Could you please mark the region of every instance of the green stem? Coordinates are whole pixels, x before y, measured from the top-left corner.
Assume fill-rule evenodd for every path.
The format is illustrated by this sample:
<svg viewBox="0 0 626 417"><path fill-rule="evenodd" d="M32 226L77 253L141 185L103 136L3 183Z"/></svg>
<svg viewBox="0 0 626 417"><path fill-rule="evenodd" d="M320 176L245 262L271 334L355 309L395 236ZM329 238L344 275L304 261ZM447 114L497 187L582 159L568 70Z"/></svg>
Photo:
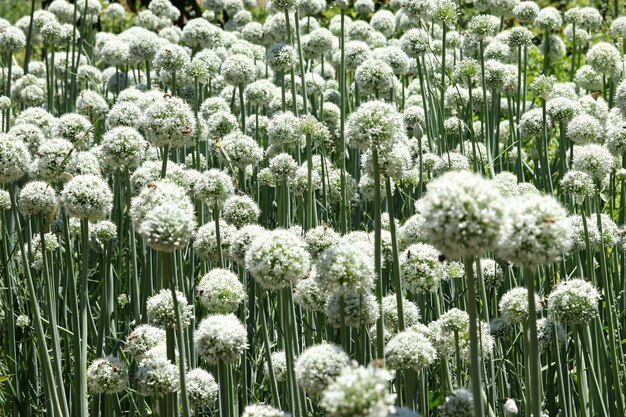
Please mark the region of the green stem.
<svg viewBox="0 0 626 417"><path fill-rule="evenodd" d="M477 304L476 297L477 297L475 280L473 266L473 259L470 257L466 257L464 262L467 279L467 307L469 318L470 352L470 370L471 384L474 403L474 417L484 417L483 412L484 408L482 396L482 386L480 368L481 370L481 360L479 342Z"/></svg>
<svg viewBox="0 0 626 417"><path fill-rule="evenodd" d="M213 209L213 214L215 225L216 240L217 246L217 250L218 268L222 268L224 263L222 249L221 235L220 226L220 221L219 206L216 202Z"/></svg>
<svg viewBox="0 0 626 417"><path fill-rule="evenodd" d="M383 289L382 266L382 250L381 197L381 180L377 147L374 145L372 148L372 157L374 181L374 223L374 261L376 293L379 309L379 316L376 326L376 350L377 358L384 358L384 324L382 308Z"/></svg>
<svg viewBox="0 0 626 417"><path fill-rule="evenodd" d="M234 417L231 413L231 408L230 389L228 381L228 368L230 365L223 362L224 361L219 361L217 365L218 371L219 390L220 410L220 417Z"/></svg>
<svg viewBox="0 0 626 417"><path fill-rule="evenodd" d="M346 178L345 143L345 130L346 108L346 96L347 92L346 85L345 50L345 9L341 7L340 51L340 84L339 88L340 92L340 122L339 149L338 156L340 164L340 178L341 190L340 213L340 228L342 233L346 233L348 229L347 196Z"/></svg>
<svg viewBox="0 0 626 417"><path fill-rule="evenodd" d="M186 376L186 368L187 368L185 347L184 342L184 334L176 288L177 279L176 279L176 274L175 257L171 254L167 253L166 257L173 257L174 263L168 262L171 268L170 272L166 270L163 272L171 274L172 279L170 279L170 288L172 296L176 322L176 339L178 347L179 357L180 398L182 405L183 411L182 415L185 417L190 417L191 413L187 391Z"/></svg>
<svg viewBox="0 0 626 417"><path fill-rule="evenodd" d="M530 372L530 383L531 409L533 416L542 416L541 376L541 371L540 356L535 352L539 352L539 346L537 330L537 316L535 294L535 272L533 268L528 268L527 282L529 310L528 327L529 333L530 349L527 353L529 356Z"/></svg>
<svg viewBox="0 0 626 417"><path fill-rule="evenodd" d="M241 129L244 134L246 134L246 111L244 103L244 89L242 84L240 84L238 88L239 92L240 107L241 119Z"/></svg>
<svg viewBox="0 0 626 417"><path fill-rule="evenodd" d="M160 176L161 178L165 178L167 171L167 166L169 154L169 149L170 149L169 145L167 145L163 147L162 152L162 164Z"/></svg>
<svg viewBox="0 0 626 417"><path fill-rule="evenodd" d="M392 193L391 181L389 177L386 177L385 181L386 195L386 199L388 207L389 224L392 248L392 270L395 294L396 294L398 321L398 331L403 331L405 328L405 322L403 304L403 293L401 276L400 271L400 266L395 219L395 212L394 201Z"/></svg>
<svg viewBox="0 0 626 417"><path fill-rule="evenodd" d="M81 236L82 248L81 259L80 282L80 302L79 306L80 310L80 333L81 337L80 344L80 350L78 366L79 378L79 409L83 416L88 415L87 376L88 329L89 299L88 277L89 273L89 253L90 249L89 234L89 219L81 219Z"/></svg>

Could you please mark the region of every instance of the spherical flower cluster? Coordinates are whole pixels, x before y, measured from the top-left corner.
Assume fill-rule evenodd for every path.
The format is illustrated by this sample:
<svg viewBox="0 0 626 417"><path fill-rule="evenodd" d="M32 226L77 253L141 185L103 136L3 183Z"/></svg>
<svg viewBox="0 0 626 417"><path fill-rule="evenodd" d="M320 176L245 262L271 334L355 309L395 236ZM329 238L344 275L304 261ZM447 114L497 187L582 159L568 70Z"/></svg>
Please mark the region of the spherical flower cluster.
<svg viewBox="0 0 626 417"><path fill-rule="evenodd" d="M94 360L89 366L87 370L87 382L89 391L95 394L113 394L121 392L125 390L128 384L129 377L127 368L118 358L111 356L106 357Z"/></svg>
<svg viewBox="0 0 626 417"><path fill-rule="evenodd" d="M237 129L237 118L228 111L226 110L219 110L212 114L205 120L204 129L209 138L222 137Z"/></svg>
<svg viewBox="0 0 626 417"><path fill-rule="evenodd" d="M188 21L182 31L182 42L193 48L210 48L218 45L221 38L220 29L207 21L207 20L200 18L196 18Z"/></svg>
<svg viewBox="0 0 626 417"><path fill-rule="evenodd" d="M403 225L399 228L398 235L399 243L401 248L405 248L415 243L424 243L427 241L428 237L424 229L424 217L419 213L417 213L407 219Z"/></svg>
<svg viewBox="0 0 626 417"><path fill-rule="evenodd" d="M57 120L54 116L45 110L39 107L32 107L22 111L15 119L14 125L16 126L24 124L34 125L41 130L46 138L51 139L53 135ZM1 139L5 136L0 136Z"/></svg>
<svg viewBox="0 0 626 417"><path fill-rule="evenodd" d="M105 115L108 111L109 107L105 99L97 92L90 90L82 90L77 98L75 107L77 112L78 113L88 117L92 121Z"/></svg>
<svg viewBox="0 0 626 417"><path fill-rule="evenodd" d="M158 251L171 252L181 249L187 246L194 232L196 225L195 217L191 203L188 197L180 201L166 201L156 206L148 211L136 230L145 240L148 246Z"/></svg>
<svg viewBox="0 0 626 417"><path fill-rule="evenodd" d="M601 74L608 76L617 72L618 72L622 61L620 52L612 44L605 42L598 42L591 47L587 53L586 58L586 62L595 70Z"/></svg>
<svg viewBox="0 0 626 417"><path fill-rule="evenodd" d="M117 237L117 226L112 222L104 220L93 225L89 230L91 242L97 246L97 247L101 248L107 243L114 241Z"/></svg>
<svg viewBox="0 0 626 417"><path fill-rule="evenodd" d="M346 325L357 329L366 326L368 327L375 323L379 316L379 308L374 295L370 293L362 294L350 294L345 296L341 296L336 294L331 296L327 301L325 308L326 315L328 319L328 323L335 328L339 328L342 324L341 316L342 310L341 306L342 302L341 298L343 297L343 314Z"/></svg>
<svg viewBox="0 0 626 417"><path fill-rule="evenodd" d="M140 325L131 331L126 340L126 344L125 351L128 353L138 361L142 359L146 352L162 343L165 338L166 333L163 329L149 325Z"/></svg>
<svg viewBox="0 0 626 417"><path fill-rule="evenodd" d="M526 112L521 116L520 121L520 133L523 138L536 137L542 134L544 125L543 113L541 109L531 109ZM547 131L552 129L552 120L549 115L546 115L546 121L545 125Z"/></svg>
<svg viewBox="0 0 626 417"><path fill-rule="evenodd" d="M184 66L188 64L190 60L189 56L183 47L172 43L168 43L160 48L157 52L154 58L154 62L156 67L170 73L181 72Z"/></svg>
<svg viewBox="0 0 626 417"><path fill-rule="evenodd" d="M525 322L528 318L529 305L528 294L528 290L525 288L519 287L508 290L501 298L499 302L499 308L503 318L513 323L520 323ZM536 306L535 307L538 312L541 308L539 298L535 293Z"/></svg>
<svg viewBox="0 0 626 417"><path fill-rule="evenodd" d="M476 15L469 21L467 29L468 30L468 34L474 41L482 42L489 37L494 35L498 29L500 24L500 20L496 16L488 15Z"/></svg>
<svg viewBox="0 0 626 417"><path fill-rule="evenodd" d="M242 284L237 276L229 270L217 268L212 270L202 277L196 288L196 292L199 300L206 307L209 314L223 314L234 313L238 307L244 300L246 295Z"/></svg>
<svg viewBox="0 0 626 417"><path fill-rule="evenodd" d="M517 176L509 172L504 171L497 174L492 180L492 182L497 189L499 190L501 195L507 197L516 194L517 184Z"/></svg>
<svg viewBox="0 0 626 417"><path fill-rule="evenodd" d="M257 237L265 232L265 229L259 225L251 224L243 227L234 233L230 246L229 254L232 260L239 264L244 265L245 263L245 255L249 246Z"/></svg>
<svg viewBox="0 0 626 417"><path fill-rule="evenodd" d="M147 140L153 145L159 147L163 147L168 146L174 148L192 144L195 136L196 124L194 115L189 105L179 98L166 96L165 98L157 100L150 105L145 111L141 122L142 130Z"/></svg>
<svg viewBox="0 0 626 417"><path fill-rule="evenodd" d="M610 111L607 103L601 96L594 100L594 96L590 95L584 95L578 99L578 100L584 112L588 113L599 120L602 124L606 124L607 120L608 120Z"/></svg>
<svg viewBox="0 0 626 417"><path fill-rule="evenodd" d="M562 18L560 12L556 8L552 7L545 7L538 12L534 20L534 25L538 28L545 31L556 31L562 24Z"/></svg>
<svg viewBox="0 0 626 417"><path fill-rule="evenodd" d="M299 305L302 309L317 312L324 312L327 301L330 295L328 292L322 290L319 286L317 280L314 279L315 274L315 270L313 270L310 277L299 281L294 288L293 293L294 302Z"/></svg>
<svg viewBox="0 0 626 417"><path fill-rule="evenodd" d="M494 319L489 323L489 331L491 335L495 338L504 338L508 336L510 332L511 328L511 323L506 319L502 317L498 317Z"/></svg>
<svg viewBox="0 0 626 417"><path fill-rule="evenodd" d="M581 114L571 119L567 126L566 136L573 142L578 145L581 145L589 143L600 143L604 137L604 130L600 122L594 117L587 114Z"/></svg>
<svg viewBox="0 0 626 417"><path fill-rule="evenodd" d="M375 31L381 32L384 36L389 37L393 36L396 29L396 19L394 15L390 10L380 9L374 13L370 20L370 24Z"/></svg>
<svg viewBox="0 0 626 417"><path fill-rule="evenodd" d="M48 183L41 181L32 181L25 184L18 196L18 209L26 216L51 213L55 206L57 201L57 196L55 191Z"/></svg>
<svg viewBox="0 0 626 417"><path fill-rule="evenodd" d="M572 237L572 251L581 251L587 249L587 241L591 249L600 247L602 242L600 232L597 226L597 223L589 218L584 218L579 215L572 215L568 217L570 225Z"/></svg>
<svg viewBox="0 0 626 417"><path fill-rule="evenodd" d="M537 97L539 97L545 100L549 99L551 95L556 81L556 77L552 75L548 76L543 74L536 77L531 83L529 87L530 91Z"/></svg>
<svg viewBox="0 0 626 417"><path fill-rule="evenodd" d="M387 365L396 370L407 369L411 369L418 371L432 364L436 358L436 352L428 338L423 333L410 329L399 333L393 337L385 347L385 356Z"/></svg>
<svg viewBox="0 0 626 417"><path fill-rule="evenodd" d="M122 167L132 169L136 168L141 164L147 144L139 132L132 127L126 127L122 126L111 129L102 138L100 154L104 160L105 164L113 168Z"/></svg>
<svg viewBox="0 0 626 417"><path fill-rule="evenodd" d="M128 63L130 55L129 54L129 45L125 42L115 38L106 42L98 51L99 61L111 67L122 67Z"/></svg>
<svg viewBox="0 0 626 417"><path fill-rule="evenodd" d="M395 109L395 107L387 103L375 100L364 103L359 107L348 117L346 129L346 139L350 145L362 150L366 150L372 147L383 148L391 148L395 143L397 137L401 136L404 131L404 125L402 117Z"/></svg>
<svg viewBox="0 0 626 417"><path fill-rule="evenodd" d="M46 139L41 129L33 124L24 123L15 125L9 130L8 135L14 137L19 141L22 141L26 146L31 155L37 153L41 144L43 144Z"/></svg>
<svg viewBox="0 0 626 417"><path fill-rule="evenodd" d="M458 4L452 0L434 0L429 12L431 17L433 21L438 22L449 27L453 27L456 22L458 18L460 8Z"/></svg>
<svg viewBox="0 0 626 417"><path fill-rule="evenodd" d="M537 333L540 350L544 351L550 349L555 342L562 343L566 337L562 324L546 318L541 319L537 320Z"/></svg>
<svg viewBox="0 0 626 417"><path fill-rule="evenodd" d="M382 417L394 411L395 394L391 394L388 385L394 376L386 370L370 366L371 367L345 367L340 374L324 391L320 404L321 408L325 410L327 416L332 417Z"/></svg>
<svg viewBox="0 0 626 417"><path fill-rule="evenodd" d="M26 172L31 160L29 152L25 144L21 140L16 140L12 135L6 134L0 134L0 182L11 182L20 179Z"/></svg>
<svg viewBox="0 0 626 417"><path fill-rule="evenodd" d="M470 350L469 333L469 317L467 313L458 309L454 308L440 315L440 318L428 324L429 331L428 335L439 356L447 357L456 355L458 346L458 352L462 359L468 359ZM486 357L490 355L493 349L494 341L489 331L489 326L485 323L481 321L479 332L480 334L479 343L481 354Z"/></svg>
<svg viewBox="0 0 626 417"><path fill-rule="evenodd" d="M413 57L418 57L422 55L428 51L430 47L430 38L427 32L422 29L410 29L404 33L400 39L400 44L402 49L408 56Z"/></svg>
<svg viewBox="0 0 626 417"><path fill-rule="evenodd" d="M508 39L508 45L512 48L529 47L532 43L533 37L533 33L527 28L523 26L516 26L511 28Z"/></svg>
<svg viewBox="0 0 626 417"><path fill-rule="evenodd" d="M611 31L614 37L622 38L626 38L626 17L622 16L615 19L614 19L611 25Z"/></svg>
<svg viewBox="0 0 626 417"><path fill-rule="evenodd" d="M446 397L443 403L439 408L441 417L470 417L474 415L474 402L472 393L468 390L464 388L459 388Z"/></svg>
<svg viewBox="0 0 626 417"><path fill-rule="evenodd" d="M241 417L289 417L290 415L284 412L269 405L261 404L251 404L247 405L242 414Z"/></svg>
<svg viewBox="0 0 626 417"><path fill-rule="evenodd" d="M279 146L284 148L291 147L298 144L301 141L302 137L299 126L299 119L290 112L281 113L275 114L269 121L267 129L267 135L270 141L270 144Z"/></svg>
<svg viewBox="0 0 626 417"><path fill-rule="evenodd" d="M21 30L16 27L10 26L3 28L0 32L0 52L7 53L13 53L18 51L23 48L26 44L26 38L25 34Z"/></svg>
<svg viewBox="0 0 626 417"><path fill-rule="evenodd" d="M332 246L321 253L316 262L316 273L315 277L321 289L335 294L346 295L354 293L362 293L368 290L372 287L374 279L373 263L371 258L357 248L353 246L343 244L343 245Z"/></svg>
<svg viewBox="0 0 626 417"><path fill-rule="evenodd" d="M381 60L391 67L392 70L395 75L404 75L408 73L410 65L409 56L398 46L387 46L387 47L375 49L373 53L375 60Z"/></svg>
<svg viewBox="0 0 626 417"><path fill-rule="evenodd" d="M244 91L246 100L249 103L254 106L259 106L264 104L270 101L274 96L275 91L276 87L273 83L268 80L264 79L260 79L251 83L247 85Z"/></svg>
<svg viewBox="0 0 626 417"><path fill-rule="evenodd" d="M30 325L30 317L24 314L20 314L16 319L16 325L20 328L25 329L29 327Z"/></svg>
<svg viewBox="0 0 626 417"><path fill-rule="evenodd" d="M169 289L164 289L147 299L146 304L148 317L151 323L157 326L165 328L176 328L177 324L175 305L172 293ZM193 305L189 305L185 296L181 291L176 291L176 300L178 307L182 328L189 326L193 317Z"/></svg>
<svg viewBox="0 0 626 417"><path fill-rule="evenodd" d="M389 294L382 298L382 307L385 326L385 331L390 331L395 334L399 326L399 322L397 298L397 294ZM417 305L403 297L402 305L403 307L403 316L406 328L407 328L417 325L419 321L420 315Z"/></svg>
<svg viewBox="0 0 626 417"><path fill-rule="evenodd" d="M572 243L566 210L551 196L531 195L522 197L517 197L508 204L508 220L503 227L499 248L500 254L503 258L518 264L533 266L553 263L559 259L561 255L568 252Z"/></svg>
<svg viewBox="0 0 626 417"><path fill-rule="evenodd" d="M112 207L113 196L107 183L100 178L94 175L79 175L70 180L64 187L61 196L61 200L62 204L69 216L93 221L105 218L110 214Z"/></svg>
<svg viewBox="0 0 626 417"><path fill-rule="evenodd" d="M464 171L454 171L445 174L431 182L424 197L421 212L424 218L424 229L434 247L449 256L477 256L495 247L499 236L502 225L503 211L501 197L487 180L477 175Z"/></svg>
<svg viewBox="0 0 626 417"><path fill-rule="evenodd" d="M194 341L198 354L210 364L217 364L218 362L231 363L237 360L247 347L247 333L245 328L241 322L232 314L226 315L221 315L217 314L208 316L200 322L194 336Z"/></svg>
<svg viewBox="0 0 626 417"><path fill-rule="evenodd" d="M200 199L206 202L210 208L222 206L226 200L234 194L234 186L231 177L225 172L221 170L213 168L203 173L201 177L199 177L194 186L194 194Z"/></svg>
<svg viewBox="0 0 626 417"><path fill-rule="evenodd" d="M572 164L572 169L586 173L592 178L595 183L602 183L606 177L615 167L615 161L612 155L606 147L598 144L588 144L586 145L574 147L574 154Z"/></svg>
<svg viewBox="0 0 626 417"><path fill-rule="evenodd" d="M343 369L350 364L349 356L338 346L330 344L325 343L312 346L303 351L296 361L295 368L297 383L309 394L315 396L320 395L332 381L340 374Z"/></svg>
<svg viewBox="0 0 626 417"><path fill-rule="evenodd" d="M226 58L222 64L220 72L226 82L229 84L237 86L244 86L255 80L257 74L257 70L253 60L245 55L241 54L235 54Z"/></svg>
<svg viewBox="0 0 626 417"><path fill-rule="evenodd" d="M284 73L295 67L298 59L297 52L292 46L282 43L274 43L268 50L266 56L266 61L269 67L275 71Z"/></svg>
<svg viewBox="0 0 626 417"><path fill-rule="evenodd" d="M216 225L215 222L208 222L199 228L195 234L193 246L195 252L201 260L210 261L214 263L218 263L222 260L219 257ZM220 244L223 257L229 253L232 240L236 232L236 228L219 219L220 239Z"/></svg>
<svg viewBox="0 0 626 417"><path fill-rule="evenodd" d="M480 262L482 280L484 285L487 290L499 288L504 278L504 272L502 268L495 260L491 259L481 259Z"/></svg>
<svg viewBox="0 0 626 417"><path fill-rule="evenodd" d="M622 114L626 114L626 80L619 83L615 91L615 106L621 110ZM11 133L11 131L8 132Z"/></svg>
<svg viewBox="0 0 626 417"><path fill-rule="evenodd" d="M563 191L573 197L578 204L582 204L585 198L594 193L595 189L593 178L586 172L574 170L570 170L563 175L560 183Z"/></svg>
<svg viewBox="0 0 626 417"><path fill-rule="evenodd" d="M10 194L5 190L0 190L0 210L6 210L10 208L11 206L11 201Z"/></svg>
<svg viewBox="0 0 626 417"><path fill-rule="evenodd" d="M183 188L168 180L161 180L157 181L160 170L160 164L147 162L130 178L134 188L140 189L140 193L131 199L130 215L135 228L139 228L144 220L147 214L153 209L164 202L172 203L179 202L182 206L186 206L192 208L190 200ZM147 171L143 173L143 168ZM137 177L138 172L141 176Z"/></svg>
<svg viewBox="0 0 626 417"><path fill-rule="evenodd" d="M297 163L292 156L287 153L281 153L277 155L272 157L269 162L269 169L273 176L274 180L287 181L293 178L297 171L298 167Z"/></svg>
<svg viewBox="0 0 626 417"><path fill-rule="evenodd" d="M260 212L259 208L255 201L246 195L238 195L229 197L224 204L224 219L229 223L239 228L247 224L255 223L258 219Z"/></svg>
<svg viewBox="0 0 626 417"><path fill-rule="evenodd" d="M282 382L286 381L287 377L287 368L286 353L283 351L277 351L271 353L272 371L270 374L269 363L265 362L263 367L265 376L268 378L275 377L278 382Z"/></svg>
<svg viewBox="0 0 626 417"><path fill-rule="evenodd" d="M259 236L252 243L247 250L245 259L246 267L261 286L268 288L277 289L294 284L308 273L310 263L310 259L304 243L300 238L288 231L278 229Z"/></svg>
<svg viewBox="0 0 626 417"><path fill-rule="evenodd" d="M445 279L445 264L439 260L440 254L434 247L421 243L417 243L408 247L400 256L400 267L404 286L410 291L417 294L432 292L437 290L442 280Z"/></svg>
<svg viewBox="0 0 626 417"><path fill-rule="evenodd" d="M218 391L219 387L213 376L208 372L200 368L197 368L187 371L186 376L187 392L189 399L190 405L199 409L210 409L215 403L218 397Z"/></svg>
<svg viewBox="0 0 626 417"><path fill-rule="evenodd" d="M553 121L557 123L567 123L580 113L582 110L581 106L575 100L565 97L555 97L547 102L546 111Z"/></svg>
<svg viewBox="0 0 626 417"><path fill-rule="evenodd" d="M103 12L103 15L111 19L123 19L124 15L125 15L125 11L124 7L120 4L116 3L110 3L112 4L108 4Z"/></svg>
<svg viewBox="0 0 626 417"><path fill-rule="evenodd" d="M619 157L623 156L626 152L626 121L622 120L607 125L606 132L606 147L614 156Z"/></svg>
<svg viewBox="0 0 626 417"><path fill-rule="evenodd" d="M582 279L571 279L559 283L548 296L548 312L551 317L564 324L571 325L587 323L598 316L598 303L600 299L600 294L592 284Z"/></svg>
<svg viewBox="0 0 626 417"><path fill-rule="evenodd" d="M148 357L141 361L138 369L135 374L138 389L142 394L152 396L161 396L178 391L180 385L179 372L178 366L174 364L163 355L159 354Z"/></svg>
<svg viewBox="0 0 626 417"><path fill-rule="evenodd" d="M599 213L599 222L596 223L598 228L601 229L601 237L602 241L600 243L606 247L611 247L616 245L619 241L619 236L621 233L618 227L615 223L611 216L605 213ZM595 220L597 217L597 213L592 213L591 217Z"/></svg>
<svg viewBox="0 0 626 417"><path fill-rule="evenodd" d="M133 102L122 101L118 101L107 114L107 125L111 128L122 126L128 126L134 128L138 128L141 122L142 112L140 108Z"/></svg>
<svg viewBox="0 0 626 417"><path fill-rule="evenodd" d="M317 259L320 254L330 247L337 245L340 241L340 237L333 229L326 225L321 225L307 231L304 237L309 252L312 258Z"/></svg>
<svg viewBox="0 0 626 417"><path fill-rule="evenodd" d="M574 79L577 85L586 90L591 91L596 91L601 89L603 82L602 75L589 65L582 65L576 72ZM616 105L619 107L620 105L620 101L617 97L620 96L619 87L616 92Z"/></svg>
<svg viewBox="0 0 626 417"><path fill-rule="evenodd" d="M263 150L258 145L256 141L252 138L239 132L233 132L223 137L220 143L220 152L218 155L225 160L229 160L232 164L240 169L243 169L250 165L257 165L263 158Z"/></svg>
<svg viewBox="0 0 626 417"><path fill-rule="evenodd" d="M384 61L377 59L371 59L364 62L357 67L355 74L355 80L362 94L367 95L373 95L377 96L389 90L394 81L394 73L392 68Z"/></svg>
<svg viewBox="0 0 626 417"><path fill-rule="evenodd" d="M79 114L71 113L67 113L59 118L54 131L56 136L69 141L80 149L88 149L90 146L93 138L91 122L85 117Z"/></svg>
<svg viewBox="0 0 626 417"><path fill-rule="evenodd" d="M160 43L160 38L154 33L144 29L140 30L135 30L134 35L129 42L129 55L140 61L151 61L156 55L159 49ZM137 24L141 24L141 20L142 12L137 17ZM142 29L138 27L137 29Z"/></svg>

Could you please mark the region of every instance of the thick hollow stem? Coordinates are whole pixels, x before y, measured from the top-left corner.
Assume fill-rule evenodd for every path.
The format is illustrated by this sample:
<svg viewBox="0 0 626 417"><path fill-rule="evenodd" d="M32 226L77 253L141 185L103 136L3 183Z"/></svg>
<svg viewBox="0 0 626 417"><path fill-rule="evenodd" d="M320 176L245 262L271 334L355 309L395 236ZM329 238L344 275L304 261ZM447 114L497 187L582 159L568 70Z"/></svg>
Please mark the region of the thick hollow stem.
<svg viewBox="0 0 626 417"><path fill-rule="evenodd" d="M467 308L469 317L470 347L470 369L471 385L474 403L474 417L484 417L483 411L484 409L482 396L481 367L481 360L479 344L477 304L476 295L476 286L473 267L473 259L470 257L465 257L465 268L467 279Z"/></svg>

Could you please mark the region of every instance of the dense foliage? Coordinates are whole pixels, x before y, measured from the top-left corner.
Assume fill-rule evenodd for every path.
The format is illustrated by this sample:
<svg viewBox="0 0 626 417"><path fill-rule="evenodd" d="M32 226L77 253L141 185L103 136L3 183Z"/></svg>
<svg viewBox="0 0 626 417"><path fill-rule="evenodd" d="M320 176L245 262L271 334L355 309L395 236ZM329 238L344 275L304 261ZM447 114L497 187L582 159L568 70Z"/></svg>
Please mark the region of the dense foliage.
<svg viewBox="0 0 626 417"><path fill-rule="evenodd" d="M98 0L9 1L11 20L0 19L0 239L0 416L62 416L379 417L622 416L626 413L624 364L626 263L626 24L619 2L600 2L599 8L514 0L393 0L384 4L368 0L273 0L266 5L253 0L149 1L104 4Z"/></svg>

